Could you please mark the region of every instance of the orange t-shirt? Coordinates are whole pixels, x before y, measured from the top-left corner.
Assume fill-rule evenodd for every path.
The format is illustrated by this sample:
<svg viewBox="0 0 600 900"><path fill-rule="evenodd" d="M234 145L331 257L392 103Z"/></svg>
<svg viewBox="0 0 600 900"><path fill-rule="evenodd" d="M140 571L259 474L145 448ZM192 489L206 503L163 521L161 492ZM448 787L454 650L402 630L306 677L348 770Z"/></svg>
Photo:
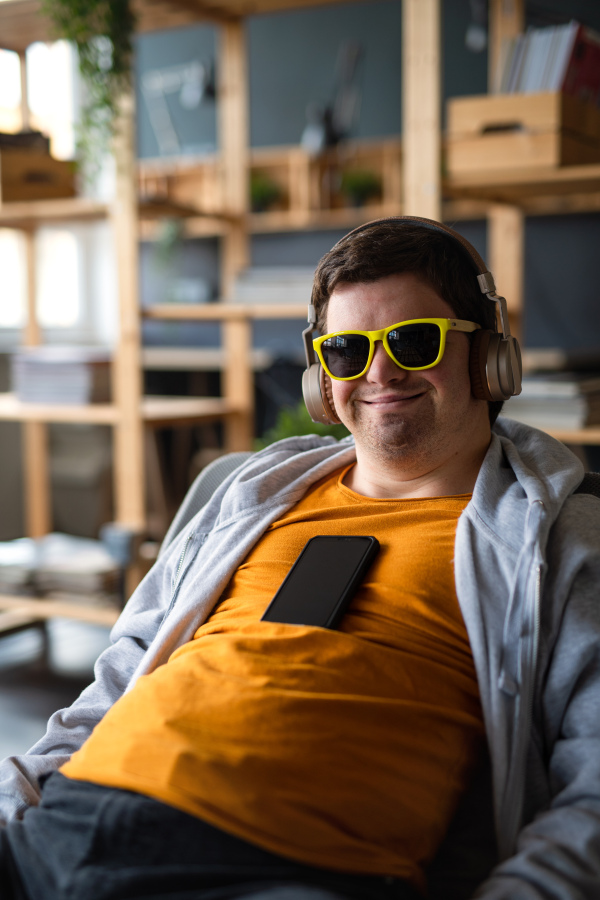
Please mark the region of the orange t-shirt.
<svg viewBox="0 0 600 900"><path fill-rule="evenodd" d="M319 481L295 507L274 523L236 571L210 619L162 666L142 679L111 708L84 745L61 770L66 776L145 793L269 850L308 864L364 874L393 875L423 887L423 867L436 851L479 753L483 725L472 654L454 589L453 555L456 524L469 496L410 500L372 499L354 493L342 483L347 469ZM337 630L263 622L259 619L307 540L316 534L376 535L382 548Z"/></svg>

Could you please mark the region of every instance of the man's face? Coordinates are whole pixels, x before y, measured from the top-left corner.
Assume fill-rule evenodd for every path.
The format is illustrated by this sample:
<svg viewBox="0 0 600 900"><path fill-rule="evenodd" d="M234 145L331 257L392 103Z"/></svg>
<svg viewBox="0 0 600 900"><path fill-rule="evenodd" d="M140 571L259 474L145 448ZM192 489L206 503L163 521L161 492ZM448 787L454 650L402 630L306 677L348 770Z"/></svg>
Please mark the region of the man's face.
<svg viewBox="0 0 600 900"><path fill-rule="evenodd" d="M332 381L333 400L339 417L355 437L359 462L362 454L369 459L399 463L414 475L426 474L457 454L470 453L472 446L489 440L490 430L487 403L472 397L468 366L470 344L466 333L448 332L444 356L438 366L420 371L409 371L399 368L388 356L381 342L377 342L371 366L365 375L353 381ZM411 272L387 276L373 283L339 285L332 293L328 304L326 329L328 333L346 330L376 330L405 320L427 317L455 318L453 310L430 285Z"/></svg>

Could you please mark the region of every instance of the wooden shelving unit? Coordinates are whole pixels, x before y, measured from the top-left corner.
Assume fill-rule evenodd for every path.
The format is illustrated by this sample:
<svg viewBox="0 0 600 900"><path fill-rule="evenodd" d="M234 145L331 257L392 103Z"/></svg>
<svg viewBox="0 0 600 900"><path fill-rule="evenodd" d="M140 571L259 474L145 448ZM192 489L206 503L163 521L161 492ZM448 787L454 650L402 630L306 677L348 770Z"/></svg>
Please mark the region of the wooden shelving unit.
<svg viewBox="0 0 600 900"><path fill-rule="evenodd" d="M114 396L112 404L82 407L25 406L9 395L0 396L0 419L23 421L25 433L28 531L35 536L50 528L46 426L49 422L91 422L111 425L114 431L116 520L133 529L144 530L144 429L219 419L225 423L226 449L244 449L250 446L253 420L252 321L260 319L304 318L305 307L286 305L245 306L231 302L236 275L248 265L250 234L327 228L345 229L381 215L410 214L451 221L488 216L488 261L510 302L511 319L518 332L522 304L523 216L533 214L600 210L600 165L502 171L442 178L441 89L441 0L403 0L402 87L404 116L402 139L354 142L314 159L300 147L248 148L246 53L242 18L245 14L313 6L324 0L235 0L133 0L140 33L205 21L219 25L218 107L219 155L199 161L136 161L134 149L134 109L132 96L123 97L119 138L115 146L117 185L115 200L109 205L78 198L0 204L0 226L22 229L28 241L29 318L24 338L26 345L41 341L34 314L35 271L33 261L33 233L42 223L110 219L114 227L119 276L120 336L114 359ZM180 215L186 237L217 236L221 243L221 302L202 306L161 305L139 312L138 241L156 237L158 215ZM214 353L223 372L223 398L143 398L140 315L150 319L219 321L223 347ZM0 45L24 55L26 46L51 37L39 0L8 0L0 4ZM523 0L490 0L490 71L494 69L502 41L523 29ZM347 168L371 168L381 175L381 194L361 209L348 206L338 191L340 174ZM262 213L248 210L248 182L252 171L269 173L283 188L278 206ZM565 442L600 443L600 429L555 433Z"/></svg>

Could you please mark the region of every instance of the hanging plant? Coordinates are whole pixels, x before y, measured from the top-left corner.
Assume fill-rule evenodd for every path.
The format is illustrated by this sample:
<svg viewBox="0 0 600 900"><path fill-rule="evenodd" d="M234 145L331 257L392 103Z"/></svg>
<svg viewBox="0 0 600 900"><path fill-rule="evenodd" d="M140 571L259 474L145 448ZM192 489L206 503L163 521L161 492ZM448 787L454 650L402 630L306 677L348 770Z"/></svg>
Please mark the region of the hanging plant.
<svg viewBox="0 0 600 900"><path fill-rule="evenodd" d="M117 119L119 98L131 83L132 44L135 27L135 18L128 0L43 0L43 9L54 25L57 37L72 42L77 48L81 75L85 86L85 96L77 138L77 155L91 170L96 171L113 138Z"/></svg>

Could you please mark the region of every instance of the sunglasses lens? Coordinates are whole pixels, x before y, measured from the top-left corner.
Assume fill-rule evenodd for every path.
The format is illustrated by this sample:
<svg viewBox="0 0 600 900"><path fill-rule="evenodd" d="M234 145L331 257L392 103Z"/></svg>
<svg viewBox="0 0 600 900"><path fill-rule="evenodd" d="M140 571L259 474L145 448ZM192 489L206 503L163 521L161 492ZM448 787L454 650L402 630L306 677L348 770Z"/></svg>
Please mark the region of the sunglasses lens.
<svg viewBox="0 0 600 900"><path fill-rule="evenodd" d="M404 368L420 368L430 365L436 361L440 350L441 338L441 330L437 324L429 323L404 324L388 333L388 343L391 351L395 358Z"/></svg>
<svg viewBox="0 0 600 900"><path fill-rule="evenodd" d="M369 355L369 339L362 335L347 334L335 336L324 341L321 345L321 351L327 368L332 376L339 378L349 378L361 374L366 367Z"/></svg>

